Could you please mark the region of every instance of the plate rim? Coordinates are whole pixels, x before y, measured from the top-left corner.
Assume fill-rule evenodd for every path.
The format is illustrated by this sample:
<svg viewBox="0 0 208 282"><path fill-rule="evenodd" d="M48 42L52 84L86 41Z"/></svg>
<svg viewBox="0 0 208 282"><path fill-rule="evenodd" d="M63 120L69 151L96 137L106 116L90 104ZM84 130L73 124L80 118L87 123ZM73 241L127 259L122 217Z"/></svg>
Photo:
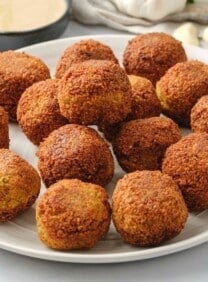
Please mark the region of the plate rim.
<svg viewBox="0 0 208 282"><path fill-rule="evenodd" d="M82 254L70 252L64 252L53 250L51 250L55 253L50 253L47 249L38 251L34 249L18 247L10 244L3 244L0 240L0 248L18 254L40 259L51 261L56 261L63 262L91 264L110 263L116 263L145 260L152 258L160 257L183 251L184 250L200 245L208 241L208 231L204 231L204 232L191 238L167 245L150 248L144 248L144 250L140 250L132 252L130 251L121 253L105 254L87 254L85 250Z"/></svg>

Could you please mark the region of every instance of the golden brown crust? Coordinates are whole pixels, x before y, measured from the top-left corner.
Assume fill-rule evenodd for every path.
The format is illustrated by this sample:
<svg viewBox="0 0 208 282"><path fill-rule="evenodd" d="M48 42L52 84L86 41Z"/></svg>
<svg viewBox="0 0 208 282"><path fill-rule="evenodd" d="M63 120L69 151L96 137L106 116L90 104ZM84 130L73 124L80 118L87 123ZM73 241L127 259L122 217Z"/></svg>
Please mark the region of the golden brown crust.
<svg viewBox="0 0 208 282"><path fill-rule="evenodd" d="M161 107L159 99L157 97L155 89L152 83L147 79L146 78L133 75L128 75L131 84L132 90L132 102L131 111L125 120L129 120L147 118L157 116L159 116L161 112Z"/></svg>
<svg viewBox="0 0 208 282"><path fill-rule="evenodd" d="M27 209L33 204L38 196L40 189L40 178L38 174L34 168L27 162L18 156L7 149L0 149L0 222L4 222L13 218Z"/></svg>
<svg viewBox="0 0 208 282"><path fill-rule="evenodd" d="M160 244L167 240L171 239L180 233L184 226L188 216L188 211L179 188L172 179L172 178L167 175L163 174L159 171L135 171L135 172L127 174L120 180L118 182L112 196L112 215L115 226L124 241L131 244L141 246L155 246Z"/></svg>
<svg viewBox="0 0 208 282"><path fill-rule="evenodd" d="M181 190L187 205L190 211L201 211L208 208L208 188L207 190L208 182L208 165L207 161L208 157L208 134L204 133L194 133L187 136L183 137L180 141L175 144L171 145L166 151L162 167L162 171L167 174L171 176L178 185Z"/></svg>
<svg viewBox="0 0 208 282"><path fill-rule="evenodd" d="M52 185L43 195L38 202L36 212L36 216L39 238L48 246L55 249L67 250L72 249L87 249L91 248L100 240L105 236L109 228L111 217L111 213L110 206L108 202L108 196L104 188L95 184L85 183L76 179L64 179Z"/></svg>
<svg viewBox="0 0 208 282"><path fill-rule="evenodd" d="M40 145L37 155L39 160L38 165L42 178L46 185L48 186L61 179L66 178L77 178L84 181L106 186L111 181L114 171L114 164L112 156L107 143L99 135L95 130L84 126L74 124L70 124L61 127L50 134Z"/></svg>
<svg viewBox="0 0 208 282"><path fill-rule="evenodd" d="M167 71L157 84L156 89L158 97L161 102L162 108L164 113L175 120L178 123L185 126L190 126L190 113L192 108L199 98L204 95L207 95L208 91L208 65L198 61L188 61L186 62L178 63Z"/></svg>
<svg viewBox="0 0 208 282"><path fill-rule="evenodd" d="M127 116L124 121L111 125L105 125L99 126L99 130L104 133L105 138L111 142L115 137L120 128L122 123L125 122L136 119L148 118L150 117L159 116L161 112L161 107L159 99L157 97L155 89L152 84L148 79L141 77L133 75L128 76L130 82L132 91L131 92L131 112Z"/></svg>
<svg viewBox="0 0 208 282"><path fill-rule="evenodd" d="M112 61L118 65L118 61L110 47L100 42L90 39L88 40L82 40L72 45L67 48L66 49L63 54L59 60L58 64L57 64L55 77L59 79L63 77L65 73L68 69L70 67L74 64L83 62L89 60L93 59L94 60L108 60Z"/></svg>
<svg viewBox="0 0 208 282"><path fill-rule="evenodd" d="M61 80L58 95L58 99L61 113L68 119L70 123L85 124L85 125L94 124L98 125L105 124L114 124L124 119L131 110L131 87L127 76L123 69L118 65L110 61L98 60L91 60L72 66Z"/></svg>
<svg viewBox="0 0 208 282"><path fill-rule="evenodd" d="M58 86L58 80L47 79L47 80L35 83L31 86L25 90L20 99L18 104L17 111L17 119L21 128L26 135L35 145L39 145L41 141L48 136L50 132L68 123L67 119L63 117L60 113L57 96Z"/></svg>
<svg viewBox="0 0 208 282"><path fill-rule="evenodd" d="M181 43L170 35L163 33L153 32L155 33L150 33L139 35L130 40L124 52L123 59L123 63L127 73L145 77L151 81L155 85L158 80L163 76L168 69L177 63L182 61L186 61L187 59L186 55Z"/></svg>
<svg viewBox="0 0 208 282"><path fill-rule="evenodd" d="M0 148L4 148L8 149L9 147L9 135L8 114L4 109L4 108L0 106Z"/></svg>
<svg viewBox="0 0 208 282"><path fill-rule="evenodd" d="M137 170L141 170L145 169L152 170L156 170L161 168L162 159L164 155L166 149L172 144L178 141L181 137L180 129L178 127L173 121L168 118L164 117L152 117L152 118L136 120L130 121L122 124L113 142L113 149L116 156L120 165L125 171L129 172Z"/></svg>
<svg viewBox="0 0 208 282"><path fill-rule="evenodd" d="M50 77L49 69L47 67L39 58L23 53L12 51L6 51L0 53L0 105L3 106L8 113L10 119L16 121L16 109L18 101L21 95L27 87L38 81L44 80Z"/></svg>
<svg viewBox="0 0 208 282"><path fill-rule="evenodd" d="M194 106L191 111L190 119L191 121L191 128L193 132L204 132L208 133L208 97L207 95L202 97L201 97Z"/></svg>

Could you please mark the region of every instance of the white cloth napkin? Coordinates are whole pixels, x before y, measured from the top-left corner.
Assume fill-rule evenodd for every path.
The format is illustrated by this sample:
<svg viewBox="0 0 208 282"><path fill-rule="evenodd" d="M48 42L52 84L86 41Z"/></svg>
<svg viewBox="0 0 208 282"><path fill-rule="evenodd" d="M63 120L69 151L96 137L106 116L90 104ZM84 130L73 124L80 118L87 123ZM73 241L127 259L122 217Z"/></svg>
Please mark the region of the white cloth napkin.
<svg viewBox="0 0 208 282"><path fill-rule="evenodd" d="M200 31L200 37L208 21L208 0L194 1L197 3L186 5L186 0L147 0L143 1L137 0L81 0L83 1L73 0L72 5L72 9L74 18L83 23L88 24L101 24L120 30L127 31L133 33L140 33L156 31L163 31L172 34L175 29L184 21L190 20L198 23L197 26Z"/></svg>

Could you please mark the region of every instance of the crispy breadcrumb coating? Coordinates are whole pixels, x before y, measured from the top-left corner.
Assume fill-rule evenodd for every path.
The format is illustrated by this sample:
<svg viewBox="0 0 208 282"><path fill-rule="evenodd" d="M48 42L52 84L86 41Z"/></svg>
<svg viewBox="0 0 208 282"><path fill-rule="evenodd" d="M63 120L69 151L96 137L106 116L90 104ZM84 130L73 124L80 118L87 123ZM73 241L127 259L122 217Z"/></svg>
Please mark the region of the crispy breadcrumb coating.
<svg viewBox="0 0 208 282"><path fill-rule="evenodd" d="M42 141L54 130L68 123L68 120L60 114L59 106L57 97L58 85L59 85L58 80L47 79L47 80L35 83L31 86L25 90L20 99L18 104L17 111L17 118L19 125L30 141L37 145Z"/></svg>
<svg viewBox="0 0 208 282"><path fill-rule="evenodd" d="M157 95L161 103L164 114L172 118L178 123L183 126L190 126L190 113L192 108L199 98L208 94L208 65L198 61L188 61L186 62L178 63L167 71L157 84L156 89Z"/></svg>
<svg viewBox="0 0 208 282"><path fill-rule="evenodd" d="M88 125L93 124L98 125L109 124L113 124L123 120L131 110L131 88L129 80L124 70L118 65L111 61L97 60L90 60L85 62L78 64L72 66L61 80L58 94L58 98L61 114L67 118L70 123L74 123Z"/></svg>
<svg viewBox="0 0 208 282"><path fill-rule="evenodd" d="M151 170L157 170L161 168L162 160L165 152L168 147L172 144L178 141L181 137L180 129L171 119L164 117L152 117L152 118L136 120L130 121L122 124L113 142L113 149L118 161L120 165L125 171L129 172L137 170L142 170L146 169Z"/></svg>
<svg viewBox="0 0 208 282"><path fill-rule="evenodd" d="M16 52L11 50L9 51L1 52L0 55L0 105L8 112L10 120L16 121L16 108L19 100L21 96L25 89L33 84L33 83L50 78L49 70L42 60L36 57L24 53Z"/></svg>
<svg viewBox="0 0 208 282"><path fill-rule="evenodd" d="M35 201L38 196L40 189L40 178L38 174L34 168L26 161L17 155L13 153L7 149L0 149L0 222L7 221L15 217L29 208Z"/></svg>
<svg viewBox="0 0 208 282"><path fill-rule="evenodd" d="M191 110L190 121L191 119L191 128L193 132L204 132L208 133L208 95L207 95L200 98Z"/></svg>
<svg viewBox="0 0 208 282"><path fill-rule="evenodd" d="M167 174L171 176L178 185L181 190L187 205L190 211L202 211L208 208L208 144L208 134L204 133L194 133L184 137L178 142L172 145L167 149L162 166L162 171Z"/></svg>
<svg viewBox="0 0 208 282"><path fill-rule="evenodd" d="M74 64L83 62L89 60L93 59L94 60L108 60L112 61L118 65L118 61L110 47L98 41L90 39L87 40L82 40L66 48L63 54L59 60L56 69L55 77L58 78L62 78L65 73L68 69L70 67Z"/></svg>
<svg viewBox="0 0 208 282"><path fill-rule="evenodd" d="M114 173L114 163L113 158L107 143L105 141L94 129L79 125L74 124L71 124L60 127L59 129L53 131L40 145L37 154L39 160L38 165L42 178L46 185L48 186L63 178L77 178L83 181L89 182L105 186L111 181Z"/></svg>
<svg viewBox="0 0 208 282"><path fill-rule="evenodd" d="M161 107L159 99L157 97L155 89L152 83L147 79L146 78L133 75L128 75L131 84L132 90L132 102L131 111L127 117L126 121L127 120L139 119L152 117L157 116L159 116L161 112Z"/></svg>
<svg viewBox="0 0 208 282"><path fill-rule="evenodd" d="M159 171L135 171L135 172L127 174L121 179L118 182L112 196L112 214L114 225L124 241L130 244L145 247L158 245L174 237L180 233L184 226L188 216L188 211L180 190L177 185L170 176L163 174Z"/></svg>
<svg viewBox="0 0 208 282"><path fill-rule="evenodd" d="M9 147L9 133L8 114L4 109L4 108L0 106L0 148L4 148L8 149Z"/></svg>
<svg viewBox="0 0 208 282"><path fill-rule="evenodd" d="M145 77L151 81L155 85L158 80L163 76L168 69L174 65L179 62L186 61L187 59L184 49L180 41L165 33L154 32L152 33L143 34L135 37L129 41L124 52L123 59L123 64L127 73Z"/></svg>
<svg viewBox="0 0 208 282"><path fill-rule="evenodd" d="M52 248L61 250L82 249L88 249L93 247L97 242L103 238L108 231L111 218L111 213L107 192L100 186L90 183L86 183L76 179L65 179L59 181L51 186L49 188L42 196L38 202L36 211L36 215L38 234L41 241L48 246Z"/></svg>

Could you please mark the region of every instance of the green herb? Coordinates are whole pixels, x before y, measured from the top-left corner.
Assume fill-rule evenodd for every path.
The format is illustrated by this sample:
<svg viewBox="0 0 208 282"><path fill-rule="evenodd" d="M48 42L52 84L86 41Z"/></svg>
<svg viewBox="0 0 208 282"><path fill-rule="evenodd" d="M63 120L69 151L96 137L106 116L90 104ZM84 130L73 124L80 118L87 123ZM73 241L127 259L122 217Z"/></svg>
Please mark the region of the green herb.
<svg viewBox="0 0 208 282"><path fill-rule="evenodd" d="M194 2L194 0L187 0L187 3L189 3L193 4Z"/></svg>

